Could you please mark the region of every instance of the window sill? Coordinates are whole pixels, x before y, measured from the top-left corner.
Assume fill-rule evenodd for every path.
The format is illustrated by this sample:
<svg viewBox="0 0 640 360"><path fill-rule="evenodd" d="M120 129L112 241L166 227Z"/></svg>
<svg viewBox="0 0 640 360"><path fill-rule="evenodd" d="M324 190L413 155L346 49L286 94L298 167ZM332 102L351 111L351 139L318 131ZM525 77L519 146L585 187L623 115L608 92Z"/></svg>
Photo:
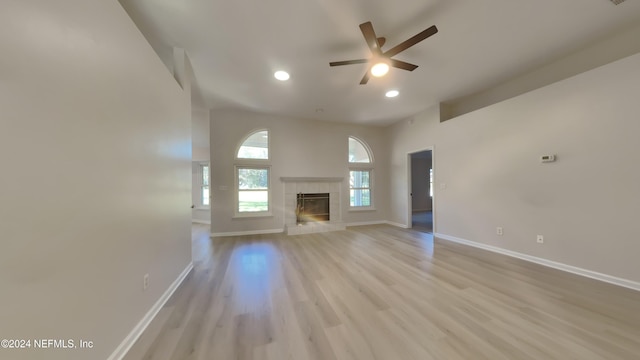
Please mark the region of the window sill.
<svg viewBox="0 0 640 360"><path fill-rule="evenodd" d="M348 211L351 212L364 212L373 211L377 211L377 209L373 207L350 207Z"/></svg>
<svg viewBox="0 0 640 360"><path fill-rule="evenodd" d="M262 218L273 217L273 215L270 211L269 213L251 213L241 214L237 213L231 218L234 219L243 219L258 218Z"/></svg>

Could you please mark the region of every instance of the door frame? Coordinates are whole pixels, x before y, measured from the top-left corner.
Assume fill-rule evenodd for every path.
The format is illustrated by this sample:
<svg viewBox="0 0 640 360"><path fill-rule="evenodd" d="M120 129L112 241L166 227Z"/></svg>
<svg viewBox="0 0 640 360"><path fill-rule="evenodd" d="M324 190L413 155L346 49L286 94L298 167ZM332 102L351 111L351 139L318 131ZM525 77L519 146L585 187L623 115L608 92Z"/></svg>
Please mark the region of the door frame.
<svg viewBox="0 0 640 360"><path fill-rule="evenodd" d="M411 162L412 154L414 154L426 151L431 151L431 164L433 171L433 195L431 200L432 202L432 214L433 226L432 233L436 234L436 228L437 224L436 219L436 185L435 187L437 177L436 166L435 146L432 145L427 147L410 151L407 154L407 202L407 228L412 228L412 180Z"/></svg>

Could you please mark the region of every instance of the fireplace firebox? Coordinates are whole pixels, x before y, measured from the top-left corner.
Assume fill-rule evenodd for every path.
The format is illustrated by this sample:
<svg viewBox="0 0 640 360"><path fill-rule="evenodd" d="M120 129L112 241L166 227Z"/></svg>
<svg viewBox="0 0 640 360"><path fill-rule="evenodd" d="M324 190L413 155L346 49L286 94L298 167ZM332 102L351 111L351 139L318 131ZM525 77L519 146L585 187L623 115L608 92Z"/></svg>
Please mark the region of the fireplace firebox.
<svg viewBox="0 0 640 360"><path fill-rule="evenodd" d="M297 193L296 216L296 224L303 224L309 222L330 221L329 193Z"/></svg>

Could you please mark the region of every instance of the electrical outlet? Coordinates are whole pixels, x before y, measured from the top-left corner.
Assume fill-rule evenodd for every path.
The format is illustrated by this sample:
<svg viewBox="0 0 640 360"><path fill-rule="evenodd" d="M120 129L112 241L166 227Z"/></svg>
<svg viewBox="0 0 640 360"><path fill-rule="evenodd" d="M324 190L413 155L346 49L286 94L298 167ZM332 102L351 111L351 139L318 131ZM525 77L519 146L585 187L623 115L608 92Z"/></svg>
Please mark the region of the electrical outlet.
<svg viewBox="0 0 640 360"><path fill-rule="evenodd" d="M147 290L149 286L149 275L148 273L143 276L143 290Z"/></svg>
<svg viewBox="0 0 640 360"><path fill-rule="evenodd" d="M544 243L544 239L543 235L537 235L537 243L541 243L540 244Z"/></svg>
<svg viewBox="0 0 640 360"><path fill-rule="evenodd" d="M502 234L503 236L503 228L501 227L497 227L496 230L496 234L501 236Z"/></svg>

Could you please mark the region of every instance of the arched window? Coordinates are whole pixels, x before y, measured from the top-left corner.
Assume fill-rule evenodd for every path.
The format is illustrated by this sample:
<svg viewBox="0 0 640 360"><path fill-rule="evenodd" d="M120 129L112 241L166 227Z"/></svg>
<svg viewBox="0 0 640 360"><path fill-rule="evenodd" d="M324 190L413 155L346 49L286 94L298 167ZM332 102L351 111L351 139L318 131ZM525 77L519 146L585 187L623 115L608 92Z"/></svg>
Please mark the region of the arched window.
<svg viewBox="0 0 640 360"><path fill-rule="evenodd" d="M372 163L370 152L365 144L360 140L354 137L349 137L349 148L348 159L349 163Z"/></svg>
<svg viewBox="0 0 640 360"><path fill-rule="evenodd" d="M351 209L373 209L373 156L368 146L361 140L354 137L349 137L348 142L349 181L350 195L349 203Z"/></svg>
<svg viewBox="0 0 640 360"><path fill-rule="evenodd" d="M269 130L258 130L248 135L242 142L239 147L236 155L237 161L235 168L236 186L236 216L253 216L270 215L271 208L270 185L269 142Z"/></svg>
<svg viewBox="0 0 640 360"><path fill-rule="evenodd" d="M237 159L260 159L269 160L269 134L268 130L261 130L253 133L248 136L242 143L237 153Z"/></svg>

